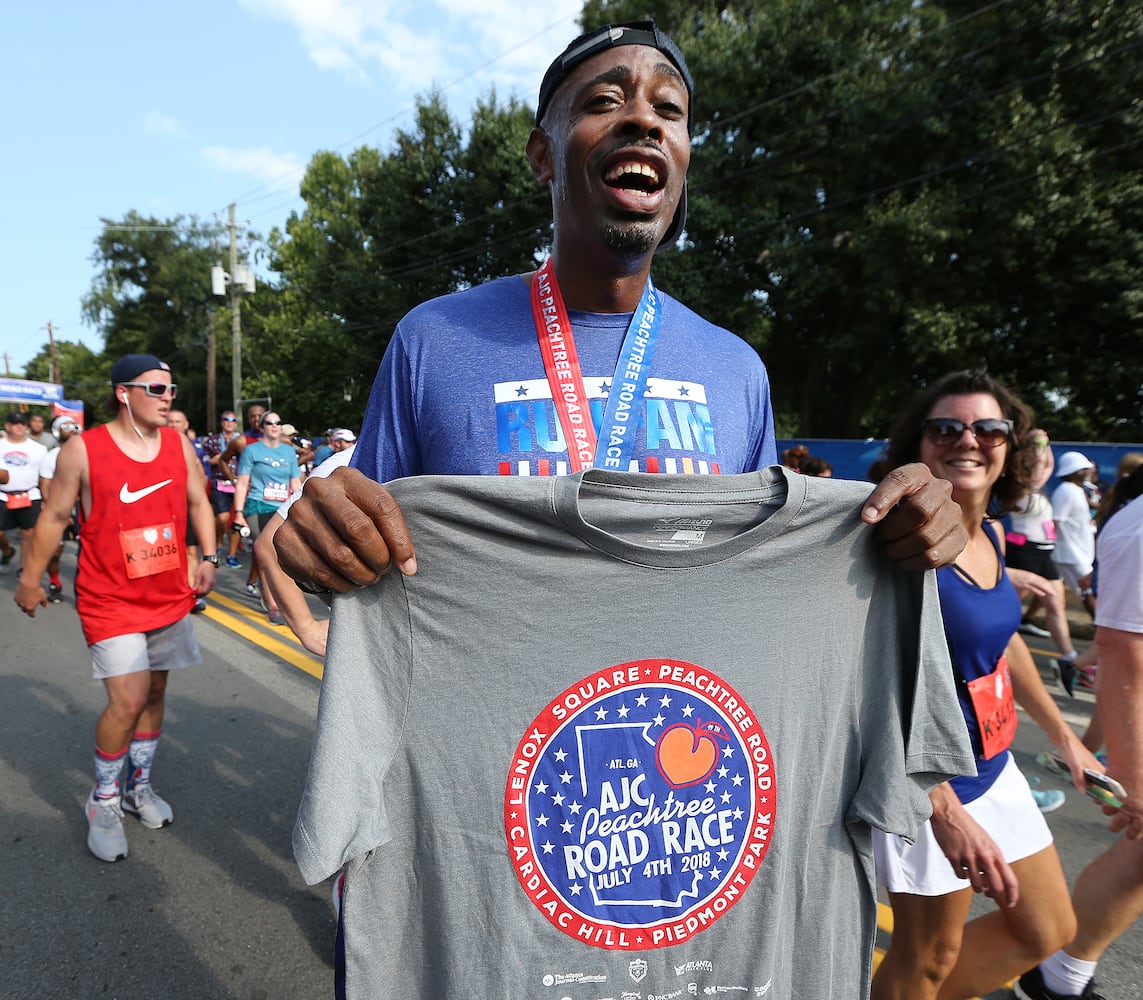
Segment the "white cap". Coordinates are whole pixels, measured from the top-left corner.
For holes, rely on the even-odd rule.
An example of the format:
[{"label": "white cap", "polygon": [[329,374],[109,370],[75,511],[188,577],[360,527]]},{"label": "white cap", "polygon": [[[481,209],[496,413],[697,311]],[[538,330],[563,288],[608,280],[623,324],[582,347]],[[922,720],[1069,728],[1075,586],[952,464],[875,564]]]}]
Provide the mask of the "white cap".
[{"label": "white cap", "polygon": [[70,427],[76,431],[81,430],[77,420],[70,416],[62,415],[54,418],[51,428],[51,433],[58,439],[61,433],[64,428]]},{"label": "white cap", "polygon": [[1095,464],[1082,453],[1075,451],[1069,451],[1062,454],[1057,461],[1055,472],[1059,478],[1065,478],[1084,469],[1092,469],[1096,468]]}]

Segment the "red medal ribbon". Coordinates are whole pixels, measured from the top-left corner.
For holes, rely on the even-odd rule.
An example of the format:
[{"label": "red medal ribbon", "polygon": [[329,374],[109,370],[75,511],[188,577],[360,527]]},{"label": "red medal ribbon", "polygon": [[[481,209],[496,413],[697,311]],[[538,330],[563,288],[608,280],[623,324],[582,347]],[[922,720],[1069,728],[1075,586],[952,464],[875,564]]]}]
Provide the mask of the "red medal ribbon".
[{"label": "red medal ribbon", "polygon": [[570,470],[574,473],[592,467],[597,447],[597,438],[589,407],[586,390],[575,345],[570,319],[552,270],[550,257],[536,272],[531,282],[531,295],[533,314],[547,379],[552,390],[553,400],[567,444]]}]

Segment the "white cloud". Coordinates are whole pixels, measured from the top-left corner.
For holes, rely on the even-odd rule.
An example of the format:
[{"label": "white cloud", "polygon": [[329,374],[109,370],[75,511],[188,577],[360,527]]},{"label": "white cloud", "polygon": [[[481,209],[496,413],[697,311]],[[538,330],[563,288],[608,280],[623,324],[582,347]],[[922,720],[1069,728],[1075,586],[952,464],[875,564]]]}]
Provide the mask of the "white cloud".
[{"label": "white cloud", "polygon": [[170,116],[156,110],[152,110],[144,117],[143,126],[145,133],[152,136],[164,137],[168,136],[181,137],[185,136],[186,132],[177,120]]},{"label": "white cloud", "polygon": [[386,87],[423,94],[433,84],[444,86],[489,64],[475,76],[476,89],[484,93],[494,82],[503,97],[514,91],[531,100],[546,65],[579,30],[575,20],[582,8],[581,0],[550,0],[541,16],[524,15],[517,0],[238,0],[247,12],[292,24],[315,65],[364,81],[380,71]]},{"label": "white cloud", "polygon": [[219,146],[210,146],[201,150],[200,156],[206,164],[216,169],[250,178],[275,190],[289,190],[296,193],[305,172],[305,163],[294,153],[279,154],[266,147],[237,150]]}]

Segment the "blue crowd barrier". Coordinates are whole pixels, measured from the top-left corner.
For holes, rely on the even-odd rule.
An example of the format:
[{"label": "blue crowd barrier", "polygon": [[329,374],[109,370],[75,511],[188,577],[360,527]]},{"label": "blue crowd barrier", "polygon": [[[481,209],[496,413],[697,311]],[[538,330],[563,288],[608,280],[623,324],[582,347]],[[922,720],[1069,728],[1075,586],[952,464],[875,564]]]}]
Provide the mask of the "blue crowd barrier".
[{"label": "blue crowd barrier", "polygon": [[[868,439],[864,440],[798,438],[777,440],[779,455],[785,450],[798,444],[806,445],[811,455],[823,458],[832,465],[834,478],[868,481],[869,466],[884,455],[887,445],[887,439]],[[1086,442],[1053,442],[1051,446],[1057,462],[1061,454],[1068,451],[1079,451],[1098,466],[1098,481],[1104,490],[1114,484],[1118,462],[1127,452],[1143,452],[1143,443],[1125,444]],[[1045,487],[1048,494],[1057,485],[1058,481],[1054,476]]]}]

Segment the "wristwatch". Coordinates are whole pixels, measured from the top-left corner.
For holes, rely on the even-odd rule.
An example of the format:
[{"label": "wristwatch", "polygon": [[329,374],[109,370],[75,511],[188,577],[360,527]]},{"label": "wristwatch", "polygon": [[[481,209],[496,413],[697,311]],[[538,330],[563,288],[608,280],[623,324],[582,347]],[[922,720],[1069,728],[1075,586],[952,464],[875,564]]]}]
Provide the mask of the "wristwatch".
[{"label": "wristwatch", "polygon": [[202,557],[202,561],[212,564],[217,568],[219,565],[219,558],[217,554],[209,554]]}]

